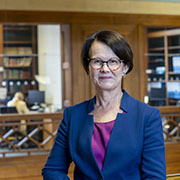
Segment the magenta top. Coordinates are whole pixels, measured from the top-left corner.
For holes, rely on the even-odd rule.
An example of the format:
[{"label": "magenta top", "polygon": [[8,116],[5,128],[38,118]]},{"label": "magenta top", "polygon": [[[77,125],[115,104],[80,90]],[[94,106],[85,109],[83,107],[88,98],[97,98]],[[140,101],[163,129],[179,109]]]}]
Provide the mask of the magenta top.
[{"label": "magenta top", "polygon": [[115,120],[112,121],[104,123],[98,123],[94,122],[94,128],[92,138],[92,149],[96,160],[101,170],[102,170],[106,152],[107,148],[107,147],[112,130],[113,126],[114,126]]}]

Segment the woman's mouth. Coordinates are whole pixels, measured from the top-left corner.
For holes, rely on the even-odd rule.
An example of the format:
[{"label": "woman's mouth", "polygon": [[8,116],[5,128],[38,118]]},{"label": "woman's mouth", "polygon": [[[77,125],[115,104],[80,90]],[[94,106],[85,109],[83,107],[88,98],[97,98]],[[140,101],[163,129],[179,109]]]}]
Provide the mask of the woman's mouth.
[{"label": "woman's mouth", "polygon": [[100,77],[99,78],[99,79],[103,79],[104,80],[113,78],[109,76],[102,76]]}]

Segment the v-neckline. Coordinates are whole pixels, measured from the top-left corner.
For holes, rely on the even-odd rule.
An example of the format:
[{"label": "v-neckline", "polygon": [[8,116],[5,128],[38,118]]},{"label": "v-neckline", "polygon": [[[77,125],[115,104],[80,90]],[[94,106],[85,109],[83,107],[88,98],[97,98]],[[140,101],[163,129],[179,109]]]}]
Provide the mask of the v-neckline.
[{"label": "v-neckline", "polygon": [[113,136],[115,135],[115,130],[119,120],[120,120],[119,117],[122,116],[123,116],[127,113],[117,113],[116,119],[113,121],[115,121],[110,135],[106,150],[104,159],[103,163],[102,170],[100,168],[95,157],[94,152],[93,154],[92,143],[92,139],[94,124],[94,119],[92,114],[88,115],[91,116],[92,120],[91,118],[92,122],[92,128],[90,138],[89,144],[90,148],[90,151],[94,161],[96,164],[96,165],[101,173],[103,173],[104,165],[107,160],[105,159],[107,159],[107,155],[108,155],[111,149],[110,144],[111,144],[113,140]]}]

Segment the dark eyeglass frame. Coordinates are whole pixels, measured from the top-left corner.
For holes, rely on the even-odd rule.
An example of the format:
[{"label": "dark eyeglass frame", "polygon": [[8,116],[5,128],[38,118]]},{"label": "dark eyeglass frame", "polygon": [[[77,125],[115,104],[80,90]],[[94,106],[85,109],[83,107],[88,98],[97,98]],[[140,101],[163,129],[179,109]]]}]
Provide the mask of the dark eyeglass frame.
[{"label": "dark eyeglass frame", "polygon": [[[94,58],[88,58],[89,63],[93,60],[98,60],[102,62],[102,64],[100,68],[94,68],[91,66],[93,69],[98,70],[102,68],[104,64],[105,63],[109,69],[114,71],[120,68],[121,66],[121,64],[124,60],[112,58],[106,61],[100,60],[102,59]],[[115,68],[117,69],[113,69],[107,64],[111,61],[113,60],[116,60],[120,62],[119,67]]]}]

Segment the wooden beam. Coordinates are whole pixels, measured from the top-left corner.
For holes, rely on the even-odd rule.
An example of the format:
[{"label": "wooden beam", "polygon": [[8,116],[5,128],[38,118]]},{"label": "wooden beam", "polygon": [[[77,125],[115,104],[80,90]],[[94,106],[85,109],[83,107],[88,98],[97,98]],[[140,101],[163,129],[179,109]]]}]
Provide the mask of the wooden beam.
[{"label": "wooden beam", "polygon": [[5,10],[0,10],[0,22],[3,23],[35,23],[65,23],[63,24],[70,23],[68,24],[75,23],[84,23],[93,24],[95,23],[100,24],[104,24],[104,22],[112,24],[119,24],[123,23],[130,24],[142,24],[148,26],[170,26],[174,27],[176,26],[180,26],[180,16],[170,15],[153,15],[131,14],[109,13],[99,13],[75,12],[43,11],[25,11]]}]

